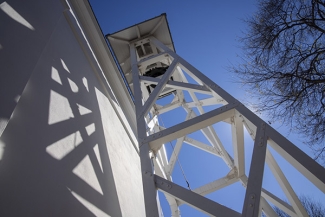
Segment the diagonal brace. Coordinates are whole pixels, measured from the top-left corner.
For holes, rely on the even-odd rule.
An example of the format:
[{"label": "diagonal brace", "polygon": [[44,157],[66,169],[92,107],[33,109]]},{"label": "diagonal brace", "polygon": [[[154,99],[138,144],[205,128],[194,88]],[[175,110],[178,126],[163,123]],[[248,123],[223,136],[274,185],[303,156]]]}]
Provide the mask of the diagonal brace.
[{"label": "diagonal brace", "polygon": [[143,118],[145,114],[147,114],[159,96],[159,95],[165,86],[169,79],[173,73],[175,69],[175,67],[177,63],[177,59],[174,59],[172,63],[164,74],[160,81],[152,92],[142,108],[140,115],[140,116],[136,117],[139,119],[139,118]]},{"label": "diagonal brace", "polygon": [[[170,80],[166,83],[166,87],[175,88],[173,89],[189,90],[200,93],[206,94],[210,94],[212,95],[211,91],[206,87],[201,85],[193,84],[188,83],[180,82]],[[156,84],[160,82],[162,80],[158,78],[156,78],[145,76],[140,76],[141,83],[142,82],[150,84]]]},{"label": "diagonal brace", "polygon": [[154,175],[154,180],[156,184],[156,187],[165,193],[171,195],[178,200],[185,203],[190,205],[195,208],[200,210],[208,214],[218,217],[218,216],[227,217],[239,217],[242,215],[241,214],[229,208],[211,200],[193,192],[182,187],[174,183],[164,179],[156,175]]}]

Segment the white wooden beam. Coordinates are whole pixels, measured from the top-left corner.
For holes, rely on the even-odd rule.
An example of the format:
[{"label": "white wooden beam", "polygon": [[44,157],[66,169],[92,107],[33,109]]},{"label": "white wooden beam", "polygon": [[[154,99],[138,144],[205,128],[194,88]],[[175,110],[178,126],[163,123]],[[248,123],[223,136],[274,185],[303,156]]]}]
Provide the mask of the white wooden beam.
[{"label": "white wooden beam", "polygon": [[239,177],[245,174],[245,163],[244,144],[244,137],[243,124],[241,120],[240,121],[238,117],[238,112],[234,112],[237,114],[232,118],[233,121],[231,125],[232,139],[233,148],[234,152],[234,163],[237,169]]},{"label": "white wooden beam", "polygon": [[162,167],[163,165],[165,172],[166,170],[166,169],[168,162],[166,151],[165,146],[164,146],[158,151],[157,155],[158,153],[158,156],[160,159],[162,163]]},{"label": "white wooden beam", "polygon": [[152,36],[150,37],[148,38],[150,38],[150,42],[156,46],[156,48],[162,52],[166,52],[167,53],[174,58],[176,58],[178,55],[173,51],[161,42],[154,37]]},{"label": "white wooden beam", "polygon": [[260,201],[262,185],[265,157],[266,153],[267,139],[265,132],[265,123],[261,122],[258,127],[256,137],[255,139],[253,152],[248,180],[243,209],[242,215],[246,217],[258,217],[260,210]]},{"label": "white wooden beam", "polygon": [[197,140],[187,137],[185,137],[184,142],[185,143],[202,150],[211,154],[215,155],[219,157],[221,157],[220,153],[216,148],[209,145],[207,145]]},{"label": "white wooden beam", "polygon": [[294,167],[301,173],[310,181],[324,193],[325,193],[325,168],[320,165],[297,147],[279,133],[275,130],[269,126],[268,133],[270,139],[269,143],[274,150],[276,151]]},{"label": "white wooden beam", "polygon": [[262,194],[262,197],[269,201],[283,211],[292,217],[298,217],[293,208],[288,204],[270,192],[265,189],[262,189],[261,196]]},{"label": "white wooden beam", "polygon": [[174,183],[167,180],[161,178],[161,177],[154,175],[155,182],[157,188],[166,193],[169,194],[178,200],[191,206],[207,214],[209,214],[218,217],[241,217],[240,213],[237,212],[231,209],[211,200],[193,192],[182,187]]},{"label": "white wooden beam", "polygon": [[219,138],[212,127],[211,126],[207,126],[206,128],[201,129],[201,131],[211,144],[217,149],[220,154],[220,156],[231,170],[234,166],[234,163],[232,159],[230,157],[228,153],[225,149]]},{"label": "white wooden beam", "polygon": [[267,217],[278,217],[277,213],[274,210],[268,202],[262,197],[261,198],[261,206],[264,213]]},{"label": "white wooden beam", "polygon": [[[230,185],[237,182],[239,178],[235,177],[230,177],[229,179],[226,175],[226,177],[224,177],[209,183],[202,186],[193,190],[192,191],[200,195],[204,196],[210,193],[217,191]],[[179,205],[182,205],[183,203],[184,202],[179,202]]]},{"label": "white wooden beam", "polygon": [[[205,94],[212,94],[210,90],[204,86],[199,85],[180,82],[170,80],[166,83],[166,87],[168,87],[181,90],[185,90],[189,91],[189,90],[200,93]],[[145,76],[140,76],[141,82],[149,84],[158,84],[161,80],[162,79]]]},{"label": "white wooden beam", "polygon": [[[263,188],[262,188],[261,192],[261,196],[279,208],[292,217],[297,217],[296,213],[295,212],[291,206],[284,201],[279,198],[270,192]],[[246,176],[246,175],[239,177],[240,181],[241,181],[243,186],[246,187],[247,187],[248,179]]]},{"label": "white wooden beam", "polygon": [[183,103],[179,101],[175,101],[171,103],[161,107],[157,109],[156,110],[156,114],[159,115],[157,114],[162,114],[177,108],[181,106],[182,104]]},{"label": "white wooden beam", "polygon": [[211,193],[221,189],[230,185],[238,181],[238,177],[236,171],[232,170],[227,174],[227,176],[221,178],[193,190],[192,191],[203,196]]},{"label": "white wooden beam", "polygon": [[194,79],[198,82],[203,83],[214,92],[219,96],[229,103],[233,103],[238,101],[234,98],[219,86],[198,70],[197,69],[182,58],[180,57],[179,59],[180,67],[188,74]]},{"label": "white wooden beam", "polygon": [[167,179],[168,179],[168,177],[165,172],[161,162],[160,163],[159,157],[158,159],[157,157],[153,159],[153,162],[155,174],[156,174],[161,177]]},{"label": "white wooden beam", "polygon": [[177,64],[177,59],[174,59],[174,60],[162,77],[161,80],[154,89],[152,93],[149,96],[142,109],[140,116],[137,117],[137,120],[145,115],[146,115],[153,105],[158,98],[161,92],[172,75],[175,69],[175,67]]},{"label": "white wooden beam", "polygon": [[222,98],[210,97],[211,98],[201,99],[203,100],[198,100],[198,102],[188,102],[186,103],[189,108],[191,108],[201,106],[209,106],[221,104],[223,105],[227,104]]},{"label": "white wooden beam", "polygon": [[[221,141],[217,135],[215,131],[212,126],[207,126],[207,128],[201,130],[203,134],[204,134],[211,144],[219,149],[221,156],[227,165],[230,169],[233,169],[234,165],[232,159],[231,160],[228,153],[225,149]],[[191,97],[194,102],[199,104],[199,101],[193,91],[189,90],[190,97]],[[187,79],[181,69],[178,66],[178,71],[182,79],[186,82],[188,82]],[[201,105],[198,105],[197,107],[200,114],[201,115],[205,113],[205,112]],[[203,85],[201,81],[199,80],[197,80],[198,83],[202,85]],[[194,117],[196,116],[195,113],[192,113],[193,118]]]},{"label": "white wooden beam", "polygon": [[[165,52],[163,58],[173,58],[172,68],[176,67],[183,82],[169,81],[171,74],[170,67],[164,75],[162,79],[140,77],[144,82],[157,85],[140,112],[137,112],[137,120],[142,119],[155,103],[160,93],[166,88],[177,88],[188,91],[193,101],[188,103],[183,102],[184,98],[181,91],[177,90],[178,101],[171,103],[167,106],[155,108],[155,113],[167,111],[182,105],[189,114],[192,110],[191,107],[197,107],[201,115],[188,120],[159,132],[146,137],[139,136],[140,147],[149,144],[151,149],[156,153],[164,143],[178,138],[187,139],[186,135],[195,131],[201,130],[211,144],[217,148],[224,161],[232,168],[236,165],[240,180],[244,182],[245,172],[244,157],[244,137],[243,128],[246,127],[255,142],[252,160],[250,167],[249,181],[244,183],[247,187],[243,209],[243,216],[248,217],[256,217],[260,215],[262,208],[269,216],[274,215],[271,207],[265,199],[283,208],[285,212],[292,214],[294,216],[305,216],[298,204],[297,198],[294,197],[289,185],[282,172],[274,160],[270,159],[269,154],[266,154],[266,143],[269,139],[269,144],[296,168],[319,188],[325,193],[325,169],[321,167],[272,128],[266,125],[260,118],[190,64],[180,57],[165,45],[153,37],[150,37],[150,42],[154,45],[161,51]],[[273,195],[263,193],[262,187],[262,183],[265,159],[266,155],[268,162],[274,170],[279,182],[286,189],[288,198],[291,197],[294,209]],[[167,181],[162,181],[159,177],[155,176],[156,186],[161,189],[167,194],[172,195],[177,201],[186,202],[212,215],[212,213],[202,206],[200,198],[193,195],[194,193],[182,188]],[[231,158],[218,138],[212,126],[216,122],[231,118],[234,117],[233,121],[232,132],[234,153],[235,161]],[[225,105],[208,113],[204,113],[203,104],[215,103],[217,99]],[[195,94],[202,87],[206,93],[208,89],[212,93],[215,99],[211,98],[198,100]],[[186,77],[184,75],[183,71],[193,78],[199,85],[188,84]],[[204,150],[209,150],[206,145],[195,141],[191,143]],[[217,186],[217,183],[213,186],[206,186],[208,192]],[[195,201],[189,202],[188,197],[193,197]],[[142,64],[147,64],[149,61],[143,60]],[[205,192],[203,188],[198,192]],[[178,155],[181,146],[179,145]],[[219,186],[222,186],[220,179]],[[139,79],[138,73],[136,78]]]},{"label": "white wooden beam", "polygon": [[141,69],[146,69],[147,66],[157,62],[160,61],[164,60],[164,59],[168,58],[168,54],[166,52],[162,52],[164,53],[161,53],[153,55],[150,56],[142,59],[138,62],[138,67]]},{"label": "white wooden beam", "polygon": [[182,138],[178,138],[175,146],[170,157],[170,159],[168,163],[166,171],[169,176],[172,174],[173,170],[179,154],[181,148],[184,140],[184,137],[180,137]]},{"label": "white wooden beam", "polygon": [[196,131],[206,127],[223,120],[230,117],[235,113],[233,109],[234,105],[227,105],[206,113],[202,115],[183,122],[159,132],[151,135],[146,138],[141,140],[142,143],[149,142],[151,149],[155,151],[159,150],[162,145],[163,144]]},{"label": "white wooden beam", "polygon": [[308,215],[306,211],[300,201],[298,197],[295,193],[287,179],[277,163],[276,162],[270,151],[267,149],[266,157],[266,161],[271,171],[278,182],[281,188],[287,197],[298,216],[307,217],[308,217]]},{"label": "white wooden beam", "polygon": [[176,200],[177,199],[168,194],[164,193],[165,196],[170,207],[171,211],[171,216],[174,217],[180,217],[181,215],[180,211],[178,207],[179,207],[179,202]]},{"label": "white wooden beam", "polygon": [[[157,192],[154,182],[153,177],[147,174],[152,174],[152,164],[151,160],[149,156],[149,144],[147,143],[139,147],[141,168],[142,172],[142,178],[144,198],[146,206],[145,205],[146,216],[157,216],[158,212],[158,208],[156,200]],[[136,115],[138,117],[141,111],[142,107],[142,94],[140,86],[139,77],[139,71],[137,65],[137,60],[135,46],[132,44],[130,47],[130,57],[131,61],[132,73],[134,84],[133,86],[134,92]],[[146,137],[146,128],[144,116],[141,118],[137,118],[137,133],[138,140]]]}]

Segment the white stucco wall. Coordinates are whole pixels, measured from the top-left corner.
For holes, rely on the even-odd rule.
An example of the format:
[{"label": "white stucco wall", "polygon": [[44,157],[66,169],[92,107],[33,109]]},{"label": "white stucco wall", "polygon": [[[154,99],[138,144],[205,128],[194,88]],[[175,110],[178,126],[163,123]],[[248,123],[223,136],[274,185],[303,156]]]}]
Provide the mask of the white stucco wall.
[{"label": "white stucco wall", "polygon": [[[64,2],[59,0],[33,0],[29,1],[17,0],[9,1],[1,1],[0,20],[0,117],[2,121],[2,133],[0,140],[0,216],[128,216],[145,216],[140,163],[135,137],[127,121],[131,113],[124,115],[125,109],[119,99],[120,95],[115,98],[109,79],[107,83],[103,75],[108,74],[89,47],[93,45],[86,40],[75,17]],[[108,73],[118,75],[117,71],[112,70]],[[113,64],[109,58],[107,62]]]}]

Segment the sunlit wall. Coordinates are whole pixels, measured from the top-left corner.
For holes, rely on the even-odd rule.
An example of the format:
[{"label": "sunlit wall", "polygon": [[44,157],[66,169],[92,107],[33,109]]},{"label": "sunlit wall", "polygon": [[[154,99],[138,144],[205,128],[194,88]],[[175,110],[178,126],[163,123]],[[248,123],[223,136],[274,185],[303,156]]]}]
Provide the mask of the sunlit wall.
[{"label": "sunlit wall", "polygon": [[[133,133],[125,124],[125,117],[118,101],[111,88],[110,80],[106,81],[105,74],[82,30],[82,26],[71,9],[77,10],[64,1],[56,0],[9,0],[0,2],[0,202],[0,216],[121,216],[145,216],[144,211],[141,174],[139,156]],[[108,73],[119,73],[114,70]]]}]

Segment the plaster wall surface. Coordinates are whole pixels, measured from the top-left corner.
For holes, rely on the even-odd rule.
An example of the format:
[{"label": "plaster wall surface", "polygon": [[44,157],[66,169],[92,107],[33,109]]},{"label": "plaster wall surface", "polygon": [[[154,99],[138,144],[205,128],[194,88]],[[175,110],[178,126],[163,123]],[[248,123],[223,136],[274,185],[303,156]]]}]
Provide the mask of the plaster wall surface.
[{"label": "plaster wall surface", "polygon": [[[103,72],[86,39],[75,16],[64,1],[54,0],[33,0],[29,1],[17,0],[0,1],[0,116],[2,123],[0,142],[0,216],[109,216],[113,217],[124,216],[145,216],[140,161],[133,133],[127,125],[126,120],[117,100],[103,76]],[[114,71],[109,73],[119,73]]]}]

